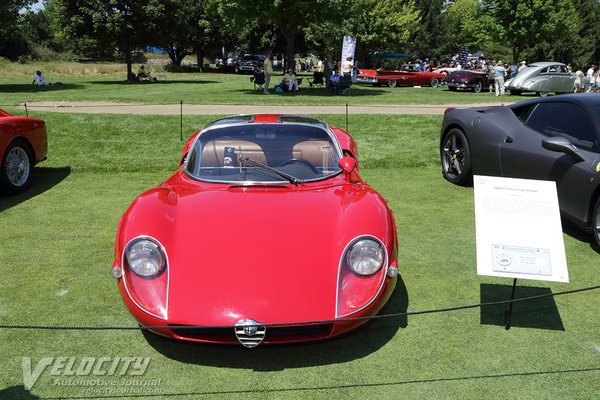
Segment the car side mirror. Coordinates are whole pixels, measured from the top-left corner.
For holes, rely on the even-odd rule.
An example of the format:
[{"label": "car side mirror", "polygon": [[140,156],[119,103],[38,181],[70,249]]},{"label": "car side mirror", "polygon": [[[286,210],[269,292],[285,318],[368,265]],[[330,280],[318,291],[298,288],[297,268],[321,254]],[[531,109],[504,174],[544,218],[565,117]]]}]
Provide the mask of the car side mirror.
[{"label": "car side mirror", "polygon": [[542,141],[542,147],[546,149],[551,151],[564,153],[570,156],[578,162],[584,161],[584,158],[580,155],[576,146],[572,144],[569,140],[563,137],[551,137]]},{"label": "car side mirror", "polygon": [[344,173],[346,177],[346,181],[349,182],[351,181],[351,176],[353,171],[355,170],[357,163],[355,159],[351,157],[347,156],[344,157],[339,160],[338,165],[341,168]]}]

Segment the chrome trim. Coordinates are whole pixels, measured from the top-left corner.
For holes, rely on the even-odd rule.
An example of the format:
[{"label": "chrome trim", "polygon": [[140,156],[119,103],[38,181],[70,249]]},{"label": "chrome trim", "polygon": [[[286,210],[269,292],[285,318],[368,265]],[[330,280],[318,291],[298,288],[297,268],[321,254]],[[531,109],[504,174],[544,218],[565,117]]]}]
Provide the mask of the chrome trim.
[{"label": "chrome trim", "polygon": [[234,328],[234,332],[237,339],[244,347],[249,348],[253,348],[257,346],[262,343],[265,338],[266,334],[266,325],[261,324],[251,319],[245,319],[236,322]]},{"label": "chrome trim", "polygon": [[[168,320],[168,311],[170,283],[170,272],[168,255],[163,245],[154,237],[146,235],[140,235],[129,240],[123,249],[121,261],[121,265],[123,270],[122,277],[124,286],[127,294],[133,303],[141,310],[147,314],[165,321]],[[125,252],[131,242],[139,239],[145,239],[153,241],[157,244],[165,256],[165,272],[167,275],[167,283],[165,305],[165,317],[155,314],[147,310],[134,300],[127,285],[125,266],[134,273],[126,262],[126,257]]]},{"label": "chrome trim", "polygon": [[370,238],[381,244],[384,250],[385,258],[379,271],[377,271],[374,275],[379,273],[383,270],[388,268],[388,250],[382,240],[373,235],[368,234],[364,234],[355,237],[348,242],[344,249],[340,258],[336,283],[335,318],[340,318],[354,314],[370,306],[379,295],[380,294],[386,279],[387,274],[383,272],[380,286],[376,294],[372,297],[370,301],[362,307],[349,313],[341,315],[338,315],[338,306],[340,282],[339,282],[341,270],[344,266],[343,263],[349,246],[359,239],[366,238]]}]

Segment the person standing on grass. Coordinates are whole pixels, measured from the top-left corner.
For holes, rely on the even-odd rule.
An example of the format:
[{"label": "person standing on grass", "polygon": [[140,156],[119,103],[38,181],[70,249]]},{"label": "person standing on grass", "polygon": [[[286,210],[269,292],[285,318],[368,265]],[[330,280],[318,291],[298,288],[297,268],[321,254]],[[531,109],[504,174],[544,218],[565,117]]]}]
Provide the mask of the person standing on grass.
[{"label": "person standing on grass", "polygon": [[269,94],[268,87],[269,89],[270,80],[273,72],[272,63],[270,59],[271,55],[271,52],[268,52],[263,62],[263,69],[265,80],[265,82],[263,86],[264,88],[264,92],[265,94]]},{"label": "person standing on grass", "polygon": [[505,91],[504,85],[505,69],[503,64],[502,61],[498,61],[498,62],[495,68],[496,75],[495,78],[495,92],[496,96],[503,96]]},{"label": "person standing on grass", "polygon": [[352,60],[353,60],[353,57],[349,56],[348,56],[344,62],[342,68],[342,72],[343,76],[347,76],[347,77],[351,76],[352,71],[354,67]]},{"label": "person standing on grass", "polygon": [[584,74],[580,67],[579,67],[575,73],[576,78],[574,82],[574,93],[583,92],[584,90]]}]

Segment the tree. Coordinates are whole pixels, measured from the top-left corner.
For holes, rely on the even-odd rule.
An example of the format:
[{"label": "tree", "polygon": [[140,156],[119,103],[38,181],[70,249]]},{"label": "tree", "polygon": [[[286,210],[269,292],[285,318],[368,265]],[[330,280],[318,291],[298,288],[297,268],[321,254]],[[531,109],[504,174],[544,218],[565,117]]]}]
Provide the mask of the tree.
[{"label": "tree", "polygon": [[224,2],[212,0],[224,19],[230,20],[236,27],[242,27],[250,21],[258,21],[261,31],[267,31],[271,25],[278,30],[282,37],[284,44],[286,65],[293,65],[296,41],[309,21],[326,20],[333,18],[346,2],[342,0],[232,0]]},{"label": "tree", "polygon": [[455,55],[461,45],[467,46],[472,52],[481,51],[485,54],[498,54],[498,49],[495,38],[497,38],[500,27],[481,5],[479,0],[456,0],[448,5],[445,13],[444,20],[447,31],[447,35],[440,41],[439,46],[442,50],[443,54],[448,56]]},{"label": "tree", "polygon": [[572,0],[581,20],[581,28],[577,36],[573,38],[573,41],[570,46],[574,51],[574,55],[572,60],[577,66],[584,67],[588,66],[591,62],[600,60],[600,2],[596,0]]},{"label": "tree", "polygon": [[15,32],[19,31],[16,29],[20,18],[20,10],[30,5],[34,0],[2,0],[0,3],[0,56],[6,57],[11,59],[15,59],[19,56],[27,51],[27,42]]},{"label": "tree", "polygon": [[421,22],[420,14],[413,0],[355,0],[352,4],[349,18],[345,22],[346,31],[357,38],[357,52],[361,61],[369,63],[373,53],[379,51],[407,51],[412,33],[416,30]]},{"label": "tree", "polygon": [[537,60],[555,59],[566,60],[572,56],[569,43],[578,34],[581,27],[581,21],[573,5],[573,0],[490,0],[483,3],[502,27],[498,38],[508,44],[512,50],[512,61],[516,63],[520,59],[525,57]]},{"label": "tree", "polygon": [[439,56],[443,50],[439,46],[439,40],[448,36],[448,32],[444,23],[444,15],[443,13],[445,0],[415,0],[415,4],[420,14],[420,23],[411,37],[410,42],[412,46],[406,50],[412,53],[421,56]]},{"label": "tree", "polygon": [[33,3],[33,0],[2,0],[0,3],[0,38],[5,37],[6,33],[10,33],[15,26],[19,18],[19,11],[22,9],[27,7]]},{"label": "tree", "polygon": [[69,37],[78,38],[80,44],[95,45],[102,49],[117,49],[124,57],[127,64],[127,80],[136,78],[132,71],[132,51],[142,48],[152,43],[159,28],[157,24],[164,9],[163,4],[158,0],[55,0],[59,23]]}]

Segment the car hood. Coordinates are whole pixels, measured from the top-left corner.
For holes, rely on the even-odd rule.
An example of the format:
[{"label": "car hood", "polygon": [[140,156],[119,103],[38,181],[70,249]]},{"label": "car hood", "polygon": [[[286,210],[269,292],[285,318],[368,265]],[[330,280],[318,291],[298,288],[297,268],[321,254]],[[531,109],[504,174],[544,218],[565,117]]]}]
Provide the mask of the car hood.
[{"label": "car hood", "polygon": [[336,309],[336,293],[339,262],[344,249],[351,240],[363,234],[379,237],[391,251],[395,243],[393,221],[386,204],[379,194],[364,184],[346,184],[311,188],[287,186],[232,187],[216,190],[175,186],[164,186],[148,191],[137,198],[123,218],[119,238],[121,250],[130,239],[140,235],[149,235],[161,242],[167,252],[169,265],[169,291],[168,307],[169,323],[186,324],[230,325],[247,318],[266,323],[275,323],[334,318]]}]

